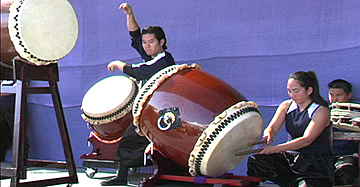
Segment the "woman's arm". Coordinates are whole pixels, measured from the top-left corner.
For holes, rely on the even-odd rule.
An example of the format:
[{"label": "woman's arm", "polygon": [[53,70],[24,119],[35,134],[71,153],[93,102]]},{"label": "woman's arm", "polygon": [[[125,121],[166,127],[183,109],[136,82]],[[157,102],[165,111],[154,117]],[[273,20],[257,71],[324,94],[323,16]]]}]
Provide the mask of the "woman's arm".
[{"label": "woman's arm", "polygon": [[305,147],[311,144],[323,131],[330,123],[330,111],[327,107],[320,106],[320,107],[315,113],[313,117],[305,131],[302,137],[297,138],[292,140],[285,143],[274,146],[265,146],[263,150],[259,153],[262,154],[270,154],[282,152],[284,151],[297,150],[301,148]]},{"label": "woman's arm", "polygon": [[279,131],[283,125],[285,121],[286,113],[288,109],[291,102],[291,100],[286,100],[281,103],[277,109],[276,112],[273,117],[267,128],[264,130],[263,135],[263,140],[266,140],[268,145],[269,144],[272,143],[273,139]]}]

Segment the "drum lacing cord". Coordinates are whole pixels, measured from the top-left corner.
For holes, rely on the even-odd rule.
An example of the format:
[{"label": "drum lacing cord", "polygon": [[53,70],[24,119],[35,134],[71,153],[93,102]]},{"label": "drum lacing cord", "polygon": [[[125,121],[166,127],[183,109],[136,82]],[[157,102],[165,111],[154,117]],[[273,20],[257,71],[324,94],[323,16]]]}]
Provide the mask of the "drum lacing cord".
[{"label": "drum lacing cord", "polygon": [[259,110],[257,108],[253,107],[247,107],[241,109],[227,117],[224,121],[219,124],[212,133],[204,142],[199,152],[199,153],[195,159],[195,169],[196,173],[200,174],[201,173],[200,169],[203,158],[208,148],[211,144],[212,142],[223,129],[225,129],[225,127],[237,118],[247,113],[252,112],[256,112],[260,114]]},{"label": "drum lacing cord", "polygon": [[134,101],[138,91],[138,87],[136,85],[135,90],[135,92],[133,96],[131,97],[130,101],[125,104],[125,105],[115,112],[111,114],[101,117],[93,117],[88,115],[84,113],[83,114],[88,118],[91,120],[103,120],[115,117],[116,116],[129,108],[131,108],[130,104],[131,106],[133,102]]},{"label": "drum lacing cord", "polygon": [[149,90],[155,85],[157,81],[169,72],[170,72],[177,68],[176,67],[173,67],[169,68],[169,69],[165,71],[160,74],[150,82],[149,83],[145,88],[142,88],[144,91],[141,93],[137,103],[135,103],[135,107],[133,109],[134,111],[133,112],[135,115],[138,111],[140,107],[139,102],[144,99],[144,97]]}]

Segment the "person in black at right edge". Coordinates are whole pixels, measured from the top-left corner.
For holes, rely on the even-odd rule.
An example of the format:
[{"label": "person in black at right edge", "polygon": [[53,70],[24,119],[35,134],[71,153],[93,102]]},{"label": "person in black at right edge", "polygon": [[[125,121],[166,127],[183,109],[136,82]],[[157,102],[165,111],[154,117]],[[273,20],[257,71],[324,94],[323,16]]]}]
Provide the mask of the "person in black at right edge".
[{"label": "person in black at right edge", "polygon": [[[127,3],[122,3],[119,8],[123,10],[127,16],[127,25],[132,41],[131,46],[136,49],[141,56],[144,62],[136,64],[131,64],[118,60],[113,61],[108,64],[108,70],[113,71],[117,68],[126,74],[134,78],[138,81],[140,86],[144,84],[150,77],[162,69],[171,65],[175,65],[175,61],[170,53],[166,51],[167,47],[166,45],[167,41],[165,34],[162,28],[158,26],[151,26],[147,27],[140,32],[140,27],[135,18],[131,5]],[[118,163],[118,171],[116,177],[107,181],[100,182],[102,186],[116,185],[126,185],[128,181],[127,182],[128,171],[129,167],[136,167],[143,166],[144,156],[144,152],[147,146],[150,142],[143,136],[138,135],[135,131],[136,128],[132,123],[126,131],[119,143],[116,160]]]},{"label": "person in black at right edge", "polygon": [[[360,186],[359,182],[357,179],[359,174],[358,161],[358,144],[356,141],[344,140],[334,140],[333,143],[334,158],[335,166],[335,185],[355,185]],[[352,85],[347,81],[343,79],[335,79],[328,84],[329,95],[329,99],[331,103],[348,103],[353,95],[352,90]],[[344,131],[335,127],[333,128],[333,132]]]}]

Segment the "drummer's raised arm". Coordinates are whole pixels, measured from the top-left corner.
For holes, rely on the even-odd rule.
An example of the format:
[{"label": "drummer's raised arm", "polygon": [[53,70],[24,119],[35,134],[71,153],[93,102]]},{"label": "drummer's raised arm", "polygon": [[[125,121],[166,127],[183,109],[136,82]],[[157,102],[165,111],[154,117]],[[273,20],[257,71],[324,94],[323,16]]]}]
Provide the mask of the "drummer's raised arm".
[{"label": "drummer's raised arm", "polygon": [[119,7],[119,9],[123,9],[125,14],[127,15],[127,26],[129,31],[135,31],[139,29],[140,27],[137,21],[136,20],[133,10],[131,5],[127,3],[122,3]]}]

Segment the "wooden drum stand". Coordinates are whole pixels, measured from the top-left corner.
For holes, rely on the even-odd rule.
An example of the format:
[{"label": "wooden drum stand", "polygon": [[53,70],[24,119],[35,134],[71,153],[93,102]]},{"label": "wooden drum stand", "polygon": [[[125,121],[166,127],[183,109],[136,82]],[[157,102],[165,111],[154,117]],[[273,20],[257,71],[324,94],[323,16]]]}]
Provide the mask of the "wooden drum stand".
[{"label": "wooden drum stand", "polygon": [[[14,122],[12,162],[11,167],[1,167],[1,176],[6,176],[11,177],[11,187],[24,186],[46,186],[67,183],[69,184],[78,183],[75,161],[71,146],[71,144],[61,100],[57,83],[59,80],[58,66],[56,62],[45,66],[39,66],[33,65],[29,62],[16,56],[13,60],[13,78],[15,82],[15,86],[2,86],[0,90],[4,93],[15,93],[16,95],[15,103]],[[51,94],[53,102],[64,152],[66,161],[33,160],[35,159],[27,159],[26,138],[26,131],[27,129],[25,120],[27,98],[27,94]],[[67,169],[70,176],[64,177],[40,180],[34,181],[20,182],[20,179],[26,179],[27,167],[39,167]],[[48,81],[50,87],[31,87],[29,83],[33,80],[40,81]]]},{"label": "wooden drum stand", "polygon": [[155,148],[152,152],[147,154],[148,159],[152,160],[153,164],[155,168],[153,175],[148,179],[143,179],[139,185],[141,187],[145,187],[156,186],[166,184],[171,184],[171,182],[181,182],[197,184],[202,185],[212,185],[218,187],[241,186],[251,187],[258,186],[260,182],[264,181],[261,179],[256,177],[244,176],[233,175],[232,173],[227,173],[220,177],[196,176],[194,177],[189,174],[186,168],[184,168],[171,160],[165,157]]}]

